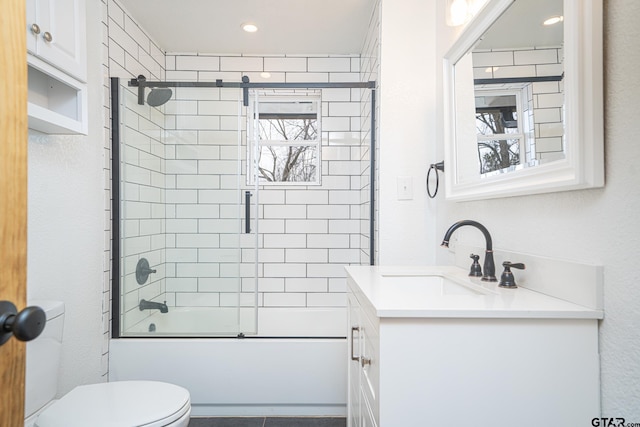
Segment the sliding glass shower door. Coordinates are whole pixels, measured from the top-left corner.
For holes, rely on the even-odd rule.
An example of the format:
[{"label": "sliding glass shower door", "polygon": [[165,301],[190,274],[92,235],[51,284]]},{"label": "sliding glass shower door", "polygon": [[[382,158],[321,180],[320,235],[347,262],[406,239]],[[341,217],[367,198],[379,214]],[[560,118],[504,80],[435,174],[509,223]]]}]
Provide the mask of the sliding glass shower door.
[{"label": "sliding glass shower door", "polygon": [[119,292],[114,294],[114,316],[119,312],[117,336],[243,336],[257,333],[257,222],[250,220],[257,215],[258,186],[247,186],[247,108],[243,104],[243,91],[239,88],[177,86],[162,88],[128,86],[129,82],[112,79],[113,116],[113,151],[114,219],[113,237],[121,242],[114,246],[114,259],[119,271]]}]

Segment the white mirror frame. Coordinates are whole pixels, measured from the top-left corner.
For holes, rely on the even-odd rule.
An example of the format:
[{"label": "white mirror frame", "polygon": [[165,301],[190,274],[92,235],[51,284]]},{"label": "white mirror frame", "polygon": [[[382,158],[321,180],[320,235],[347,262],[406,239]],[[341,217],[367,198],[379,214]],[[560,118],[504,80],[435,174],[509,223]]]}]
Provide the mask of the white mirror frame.
[{"label": "white mirror frame", "polygon": [[602,187],[604,183],[603,77],[602,50],[602,0],[564,0],[564,30],[565,150],[565,159],[492,176],[482,177],[478,174],[475,180],[460,181],[457,167],[458,161],[455,94],[455,64],[472,49],[478,40],[515,0],[489,0],[485,6],[469,23],[444,57],[445,158],[445,195],[448,200],[462,201]]}]

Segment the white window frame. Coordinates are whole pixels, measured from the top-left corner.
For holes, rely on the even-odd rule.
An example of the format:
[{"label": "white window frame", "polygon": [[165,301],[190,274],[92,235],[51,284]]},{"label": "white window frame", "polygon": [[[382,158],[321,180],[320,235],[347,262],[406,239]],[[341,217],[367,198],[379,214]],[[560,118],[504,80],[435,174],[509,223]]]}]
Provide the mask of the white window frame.
[{"label": "white window frame", "polygon": [[[250,96],[247,132],[247,185],[255,185],[257,176],[257,167],[254,163],[254,158],[257,152],[256,143],[258,149],[269,146],[278,146],[282,147],[291,146],[306,146],[315,147],[316,151],[316,167],[315,180],[311,181],[274,181],[258,180],[258,185],[265,185],[272,186],[276,185],[291,186],[298,186],[321,185],[322,165],[321,152],[322,154],[322,102],[320,93],[308,94],[301,93],[283,96],[279,95],[261,94]],[[281,139],[264,140],[260,139],[255,128],[256,122],[254,115],[260,113],[255,109],[256,97],[258,102],[258,109],[263,103],[276,102],[294,102],[298,101],[311,102],[315,103],[316,119],[317,128],[316,139],[312,140],[296,140],[292,141]]]}]

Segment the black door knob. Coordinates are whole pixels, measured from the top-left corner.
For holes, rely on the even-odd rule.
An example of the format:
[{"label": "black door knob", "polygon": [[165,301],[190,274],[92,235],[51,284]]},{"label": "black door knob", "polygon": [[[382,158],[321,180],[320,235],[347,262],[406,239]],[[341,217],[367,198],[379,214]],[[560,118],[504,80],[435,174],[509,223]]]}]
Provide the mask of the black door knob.
[{"label": "black door knob", "polygon": [[46,322],[46,317],[45,313],[40,307],[34,306],[27,307],[18,313],[16,306],[12,303],[8,301],[0,301],[0,346],[8,341],[12,335],[21,341],[30,341],[38,337],[44,329]]}]

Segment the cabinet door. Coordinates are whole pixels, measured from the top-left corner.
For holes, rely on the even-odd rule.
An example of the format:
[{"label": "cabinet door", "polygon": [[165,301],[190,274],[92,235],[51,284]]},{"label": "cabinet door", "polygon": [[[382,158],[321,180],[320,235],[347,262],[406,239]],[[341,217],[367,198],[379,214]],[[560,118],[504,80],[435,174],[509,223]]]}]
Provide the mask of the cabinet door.
[{"label": "cabinet door", "polygon": [[35,1],[36,23],[41,31],[38,35],[35,48],[37,56],[82,81],[86,81],[86,12],[84,0],[39,0]]},{"label": "cabinet door", "polygon": [[361,421],[362,407],[360,377],[361,379],[359,360],[352,360],[358,357],[361,351],[360,341],[359,320],[359,306],[357,301],[353,295],[349,292],[348,297],[348,351],[348,427],[362,427]]}]

